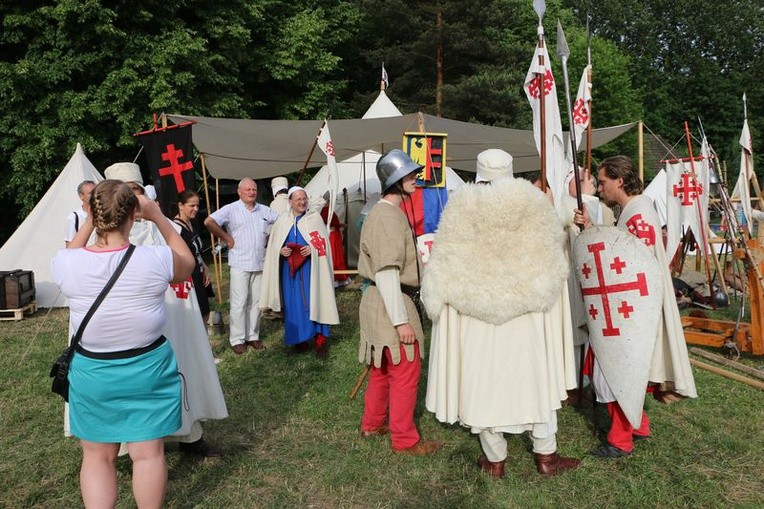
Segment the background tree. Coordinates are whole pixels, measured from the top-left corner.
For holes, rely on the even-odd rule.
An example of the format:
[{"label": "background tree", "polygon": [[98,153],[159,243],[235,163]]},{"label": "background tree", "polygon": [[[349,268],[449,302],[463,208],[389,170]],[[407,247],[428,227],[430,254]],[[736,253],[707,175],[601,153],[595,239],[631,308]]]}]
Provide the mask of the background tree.
[{"label": "background tree", "polygon": [[654,131],[673,141],[681,137],[684,119],[695,126],[700,115],[711,142],[724,158],[735,161],[739,158],[738,138],[743,119],[741,95],[746,91],[749,99],[749,120],[754,142],[754,153],[760,153],[763,147],[764,119],[750,113],[763,110],[764,94],[757,85],[764,77],[760,56],[764,50],[764,5],[758,0],[567,0],[566,5],[570,6],[582,22],[590,14],[593,33],[610,41],[630,56],[629,74],[639,91],[639,101],[643,104],[645,123]]}]

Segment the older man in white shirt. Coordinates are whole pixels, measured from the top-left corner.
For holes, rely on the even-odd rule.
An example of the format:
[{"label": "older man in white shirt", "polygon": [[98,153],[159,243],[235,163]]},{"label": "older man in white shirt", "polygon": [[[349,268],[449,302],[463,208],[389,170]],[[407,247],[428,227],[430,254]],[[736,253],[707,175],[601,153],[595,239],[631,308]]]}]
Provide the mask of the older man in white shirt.
[{"label": "older man in white shirt", "polygon": [[228,245],[228,261],[230,268],[230,296],[229,341],[236,355],[246,353],[247,344],[257,351],[266,348],[259,337],[260,311],[258,305],[262,280],[262,274],[269,231],[271,226],[278,218],[278,214],[270,208],[256,202],[257,192],[257,185],[252,179],[246,178],[240,181],[238,187],[239,200],[223,207],[209,216],[204,223],[209,231]]}]

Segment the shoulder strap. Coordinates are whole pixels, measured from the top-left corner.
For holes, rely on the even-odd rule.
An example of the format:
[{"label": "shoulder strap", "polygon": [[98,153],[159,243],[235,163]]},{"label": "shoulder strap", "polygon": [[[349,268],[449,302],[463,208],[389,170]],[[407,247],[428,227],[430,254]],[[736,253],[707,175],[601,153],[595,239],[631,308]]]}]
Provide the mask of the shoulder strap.
[{"label": "shoulder strap", "polygon": [[74,214],[75,222],[75,233],[78,232],[79,228],[79,216],[75,210],[73,213]]},{"label": "shoulder strap", "polygon": [[128,261],[132,255],[136,246],[131,243],[127,248],[126,252],[115,271],[93,303],[80,324],[76,333],[73,337],[69,347],[69,357],[70,359],[82,335],[87,324],[93,315],[113,286],[123,271]]}]

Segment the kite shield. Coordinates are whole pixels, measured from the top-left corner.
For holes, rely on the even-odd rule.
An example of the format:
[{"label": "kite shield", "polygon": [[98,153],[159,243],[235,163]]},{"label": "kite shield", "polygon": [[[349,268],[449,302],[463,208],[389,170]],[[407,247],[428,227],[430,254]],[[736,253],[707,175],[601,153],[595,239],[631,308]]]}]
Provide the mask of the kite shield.
[{"label": "kite shield", "polygon": [[587,315],[590,341],[604,376],[614,395],[632,426],[639,428],[652,355],[662,314],[663,284],[659,263],[649,249],[636,237],[615,227],[600,227],[588,228],[579,234],[573,245],[573,265],[581,290]]}]

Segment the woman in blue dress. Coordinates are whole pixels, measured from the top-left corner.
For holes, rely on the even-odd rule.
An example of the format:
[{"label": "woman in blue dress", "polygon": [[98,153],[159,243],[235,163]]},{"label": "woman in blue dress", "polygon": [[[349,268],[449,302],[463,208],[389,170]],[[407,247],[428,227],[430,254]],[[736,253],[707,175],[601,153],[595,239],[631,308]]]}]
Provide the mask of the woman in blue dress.
[{"label": "woman in blue dress", "polygon": [[327,339],[329,335],[329,325],[339,323],[334,295],[331,247],[328,233],[319,213],[320,207],[316,210],[308,210],[309,204],[307,193],[301,187],[293,186],[288,193],[290,212],[282,215],[274,225],[269,242],[263,274],[264,280],[260,308],[272,311],[283,311],[285,328],[284,343],[300,350],[307,350],[310,341],[315,340],[316,354],[324,359],[327,355]]}]

